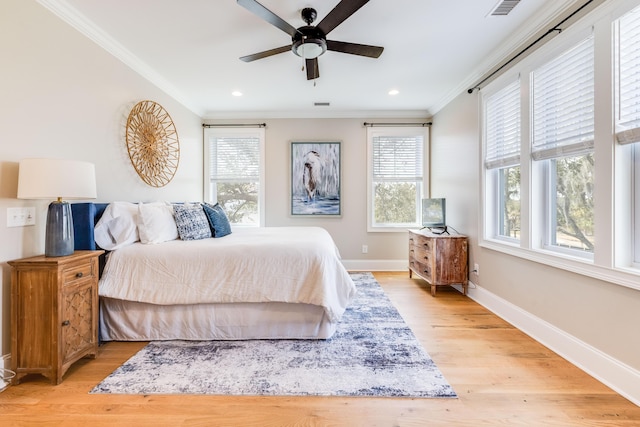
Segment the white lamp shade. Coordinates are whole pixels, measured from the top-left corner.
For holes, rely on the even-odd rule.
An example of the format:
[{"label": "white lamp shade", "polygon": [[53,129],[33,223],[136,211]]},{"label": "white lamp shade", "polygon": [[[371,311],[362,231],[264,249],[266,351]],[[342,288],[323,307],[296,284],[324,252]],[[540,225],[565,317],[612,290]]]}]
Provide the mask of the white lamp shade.
[{"label": "white lamp shade", "polygon": [[20,163],[17,195],[18,199],[93,199],[97,197],[96,191],[95,168],[94,164],[82,161],[55,159],[23,159]]}]

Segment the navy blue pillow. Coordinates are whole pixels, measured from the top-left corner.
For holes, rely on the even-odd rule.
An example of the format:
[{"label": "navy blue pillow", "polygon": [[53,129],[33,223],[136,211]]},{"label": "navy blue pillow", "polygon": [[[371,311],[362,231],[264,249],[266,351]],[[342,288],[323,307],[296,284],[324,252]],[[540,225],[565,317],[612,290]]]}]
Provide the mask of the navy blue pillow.
[{"label": "navy blue pillow", "polygon": [[203,208],[211,226],[213,233],[213,237],[217,238],[227,236],[225,235],[231,234],[231,227],[227,215],[219,204],[212,205],[208,203],[203,203]]}]

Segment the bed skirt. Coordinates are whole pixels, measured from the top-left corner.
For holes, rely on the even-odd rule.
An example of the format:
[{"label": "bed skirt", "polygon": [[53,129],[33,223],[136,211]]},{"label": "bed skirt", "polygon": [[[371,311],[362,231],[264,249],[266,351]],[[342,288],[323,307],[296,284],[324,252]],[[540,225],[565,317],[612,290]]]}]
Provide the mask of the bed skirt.
[{"label": "bed skirt", "polygon": [[303,303],[296,304],[277,302],[255,303],[238,303],[175,305],[158,305],[100,297],[100,341],[121,341],[184,340],[233,340],[256,339],[325,339],[331,337],[335,331],[337,324],[329,321],[322,307]]}]

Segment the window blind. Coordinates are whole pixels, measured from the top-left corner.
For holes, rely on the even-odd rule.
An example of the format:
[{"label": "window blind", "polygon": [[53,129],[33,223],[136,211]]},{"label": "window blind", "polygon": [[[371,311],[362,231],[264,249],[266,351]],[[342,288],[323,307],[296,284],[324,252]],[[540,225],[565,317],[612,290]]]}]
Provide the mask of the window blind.
[{"label": "window blind", "polygon": [[373,151],[373,176],[374,180],[418,180],[422,179],[423,171],[423,153],[424,137],[415,135],[417,136],[403,136],[399,137],[389,136],[375,136],[372,141]]},{"label": "window blind", "polygon": [[590,152],[594,145],[594,58],[593,37],[592,35],[574,47],[534,71],[531,77],[531,86],[533,94],[532,109],[532,156],[535,161]]},{"label": "window blind", "polygon": [[221,181],[246,180],[259,180],[260,172],[259,168],[260,162],[260,139],[257,137],[210,137],[210,163],[211,167],[210,178]]},{"label": "window blind", "polygon": [[616,140],[622,144],[640,142],[640,8],[636,8],[619,19],[616,24],[616,93],[617,97],[616,102]]},{"label": "window blind", "polygon": [[486,144],[485,165],[486,169],[501,168],[520,164],[520,81],[517,80],[487,98],[485,105],[485,138]]}]

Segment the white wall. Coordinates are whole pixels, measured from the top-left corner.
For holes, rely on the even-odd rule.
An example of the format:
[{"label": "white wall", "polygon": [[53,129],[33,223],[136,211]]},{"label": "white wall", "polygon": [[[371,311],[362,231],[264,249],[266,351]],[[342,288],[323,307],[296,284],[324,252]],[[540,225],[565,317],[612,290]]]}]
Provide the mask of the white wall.
[{"label": "white wall", "polygon": [[[10,269],[5,261],[44,253],[44,223],[48,201],[17,200],[18,161],[28,157],[52,157],[90,161],[96,164],[98,201],[125,200],[200,200],[202,192],[202,130],[200,118],[179,104],[34,1],[16,0],[1,0],[0,7],[0,160],[0,303],[0,356],[10,353]],[[179,168],[172,182],[164,188],[156,189],[148,186],[139,179],[130,163],[124,141],[124,125],[131,107],[137,102],[146,99],[156,101],[166,109],[173,118],[180,139],[181,155]],[[6,228],[6,207],[36,206],[37,226]]]},{"label": "white wall", "polygon": [[[478,246],[479,227],[478,210],[480,199],[480,158],[481,146],[478,113],[478,91],[471,95],[463,93],[434,116],[432,130],[432,193],[447,198],[447,215],[453,224],[459,224],[460,231],[470,236],[470,265],[480,264],[480,276],[471,275],[471,280],[478,285],[478,292],[471,291],[472,295],[489,302],[493,301],[505,317],[522,320],[521,328],[528,329],[536,337],[595,376],[624,393],[627,386],[626,395],[640,402],[640,390],[637,385],[640,373],[640,345],[636,325],[640,325],[640,292],[632,289],[497,252]],[[616,381],[616,372],[622,373]],[[636,385],[624,383],[633,380]]]},{"label": "white wall", "polygon": [[[347,266],[357,265],[365,269],[371,265],[391,265],[395,268],[406,268],[408,247],[406,231],[387,233],[367,233],[366,186],[367,173],[366,164],[366,129],[363,122],[392,122],[400,119],[266,119],[258,118],[239,121],[221,120],[206,120],[205,123],[266,123],[265,137],[266,141],[266,226],[279,226],[316,225],[327,229],[335,241]],[[341,162],[342,170],[341,189],[342,213],[341,217],[291,217],[290,212],[290,144],[295,141],[341,141]],[[368,246],[368,254],[361,254],[363,244]]]}]

